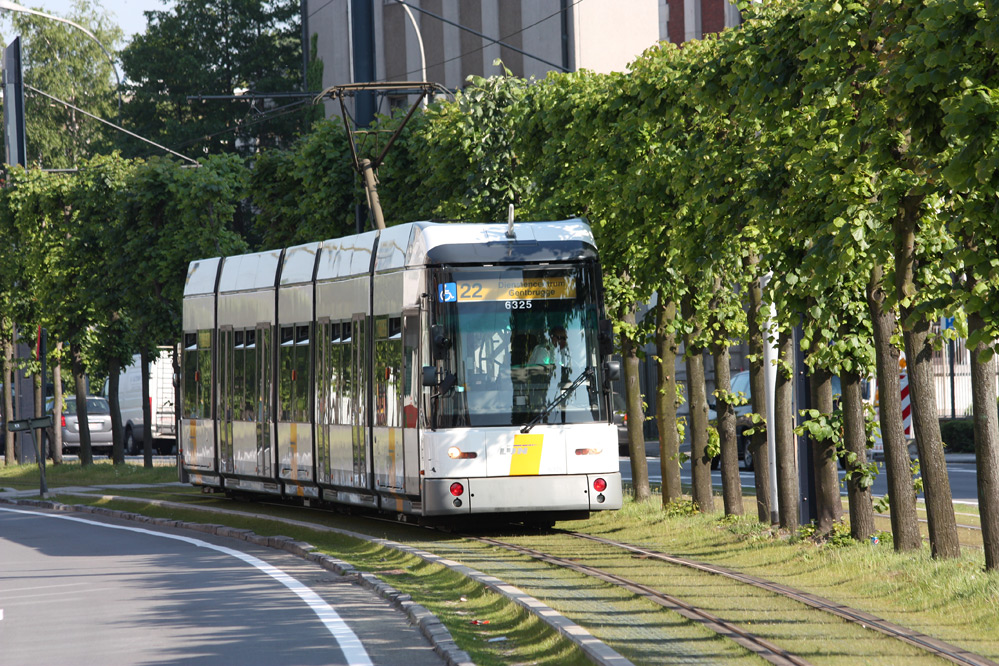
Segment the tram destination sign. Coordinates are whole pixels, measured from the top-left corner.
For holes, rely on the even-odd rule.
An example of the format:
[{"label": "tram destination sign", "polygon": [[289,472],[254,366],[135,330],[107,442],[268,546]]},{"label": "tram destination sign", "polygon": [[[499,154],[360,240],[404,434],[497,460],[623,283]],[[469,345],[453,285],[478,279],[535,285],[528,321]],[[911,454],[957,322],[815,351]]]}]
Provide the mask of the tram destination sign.
[{"label": "tram destination sign", "polygon": [[468,280],[440,285],[439,300],[447,302],[521,301],[549,299],[574,299],[576,295],[576,279],[570,276],[553,276],[549,277],[502,277]]}]

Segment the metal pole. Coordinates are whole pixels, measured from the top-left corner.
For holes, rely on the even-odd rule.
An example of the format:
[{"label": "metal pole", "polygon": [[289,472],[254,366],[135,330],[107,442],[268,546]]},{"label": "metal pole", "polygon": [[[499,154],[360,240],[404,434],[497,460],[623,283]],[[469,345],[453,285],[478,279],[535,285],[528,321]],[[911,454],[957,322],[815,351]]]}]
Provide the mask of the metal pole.
[{"label": "metal pole", "polygon": [[377,191],[377,182],[375,177],[373,164],[369,159],[365,158],[360,161],[361,168],[369,207],[371,211],[376,229],[381,230],[385,230],[385,225]]},{"label": "metal pole", "polygon": [[[396,0],[403,8],[406,13],[411,24],[415,32],[420,50],[421,66],[421,81],[427,81],[425,51],[421,31],[410,8],[401,0]],[[422,99],[422,104],[425,108],[428,102],[425,95]]]},{"label": "metal pole", "polygon": [[[46,477],[47,435],[45,428],[40,428],[36,439],[38,443],[37,447],[40,473],[40,496],[44,499],[48,492]],[[41,410],[44,417],[47,376],[46,367],[47,345],[47,331],[39,325],[38,332],[37,352],[41,365],[42,401]]]},{"label": "metal pole", "polygon": [[[817,519],[816,485],[815,481],[812,446],[806,433],[798,437],[798,455],[799,488],[801,492],[799,511],[799,524],[806,525]],[[801,342],[803,334],[800,324],[794,330],[795,411],[797,425],[801,425],[804,418],[801,414],[802,410],[811,409],[810,383],[806,370]]]},{"label": "metal pole", "polygon": [[956,407],[955,384],[955,371],[956,359],[955,361],[956,347],[955,342],[952,338],[948,343],[949,353],[950,392],[951,412],[951,418],[956,419]]},{"label": "metal pole", "polygon": [[[776,343],[777,330],[775,305],[770,304],[767,321],[764,327],[764,333],[763,354],[764,360],[766,420],[767,445],[769,466],[770,488],[771,524],[779,524],[779,496],[777,484],[777,473],[775,423],[775,390],[777,369],[775,362],[777,356]],[[772,277],[772,272],[760,277],[761,290],[765,291],[768,284]]]},{"label": "metal pole", "polygon": [[[353,79],[355,83],[374,82],[376,77],[374,34],[374,16],[373,3],[369,0],[350,0],[351,18],[351,32],[353,52]],[[366,127],[374,120],[375,110],[374,92],[362,91],[355,96],[355,114],[356,124],[361,127]]]}]

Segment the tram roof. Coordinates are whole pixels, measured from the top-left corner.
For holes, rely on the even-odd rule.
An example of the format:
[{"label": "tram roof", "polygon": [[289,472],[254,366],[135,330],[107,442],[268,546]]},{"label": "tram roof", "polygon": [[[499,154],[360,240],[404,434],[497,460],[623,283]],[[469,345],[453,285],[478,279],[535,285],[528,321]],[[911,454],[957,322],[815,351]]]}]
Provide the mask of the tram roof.
[{"label": "tram roof", "polygon": [[413,222],[351,236],[300,245],[287,249],[282,262],[280,249],[244,255],[195,261],[190,264],[184,296],[213,293],[219,261],[223,263],[218,292],[228,292],[274,288],[280,264],[280,285],[307,283],[315,277],[318,281],[345,278],[369,273],[375,247],[375,270],[384,271],[428,264],[487,263],[510,261],[556,261],[595,255],[595,242],[589,225],[582,217],[560,221],[515,223],[513,238],[507,237],[508,224]]}]

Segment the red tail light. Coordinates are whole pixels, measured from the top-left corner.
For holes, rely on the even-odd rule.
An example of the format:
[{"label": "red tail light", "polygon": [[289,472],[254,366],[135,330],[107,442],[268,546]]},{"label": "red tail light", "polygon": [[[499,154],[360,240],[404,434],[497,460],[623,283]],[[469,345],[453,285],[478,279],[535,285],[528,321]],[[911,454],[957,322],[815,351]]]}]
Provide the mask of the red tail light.
[{"label": "red tail light", "polygon": [[450,491],[453,496],[458,497],[464,493],[464,488],[462,484],[458,482],[453,482],[450,487]]},{"label": "red tail light", "polygon": [[61,418],[61,427],[65,428],[66,426],[66,422],[65,415],[62,415]]},{"label": "red tail light", "polygon": [[593,485],[594,490],[598,492],[603,492],[607,487],[606,481],[602,478],[598,478],[594,480]]}]

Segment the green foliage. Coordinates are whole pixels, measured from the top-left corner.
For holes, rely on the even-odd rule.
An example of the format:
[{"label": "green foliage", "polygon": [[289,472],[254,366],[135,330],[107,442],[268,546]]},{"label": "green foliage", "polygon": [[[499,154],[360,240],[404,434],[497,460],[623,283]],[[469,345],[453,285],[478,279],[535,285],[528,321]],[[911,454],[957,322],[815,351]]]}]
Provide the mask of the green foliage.
[{"label": "green foliage", "polygon": [[713,459],[721,454],[720,436],[717,430],[714,426],[708,426],[707,435],[708,433],[708,438],[707,445],[705,449],[705,454],[709,459]]},{"label": "green foliage", "polygon": [[974,423],[972,419],[941,419],[940,423],[941,437],[944,444],[950,452],[971,453],[975,452]]},{"label": "green foliage", "polygon": [[[298,91],[302,89],[300,4],[291,0],[176,0],[168,10],[147,12],[147,32],[137,35],[122,52],[121,59],[129,100],[124,115],[130,130],[185,154],[198,155],[232,152],[247,154],[269,147],[287,147],[315,116],[302,100],[258,100],[250,102],[219,100],[188,102],[187,96],[212,95],[234,95],[238,89],[258,93]],[[129,155],[143,156],[151,153],[148,144],[122,139],[122,149]]]},{"label": "green foliage", "polygon": [[248,173],[236,157],[206,158],[200,168],[188,170],[169,160],[128,161],[115,154],[82,161],[78,174],[61,174],[15,168],[7,172],[9,187],[0,191],[0,227],[4,230],[11,263],[0,270],[0,307],[22,326],[42,325],[49,330],[51,350],[59,340],[81,349],[85,368],[95,382],[103,376],[112,358],[124,363],[142,349],[175,342],[180,336],[182,292],[190,260],[246,251],[246,244],[231,228],[244,193]]},{"label": "green foliage", "polygon": [[686,516],[693,516],[699,514],[699,509],[694,501],[688,498],[679,498],[671,501],[663,507],[663,513],[666,518],[674,518]]},{"label": "green foliage", "polygon": [[509,110],[524,98],[528,82],[513,76],[507,71],[505,75],[487,78],[473,76],[469,78],[470,85],[458,93],[455,103],[434,106],[427,111],[428,121],[421,139],[427,147],[416,156],[418,173],[426,174],[420,185],[427,190],[422,194],[437,202],[432,211],[434,217],[477,222],[502,222],[506,220],[508,204],[518,205],[529,181],[518,171],[518,158],[513,146],[517,130]]}]

